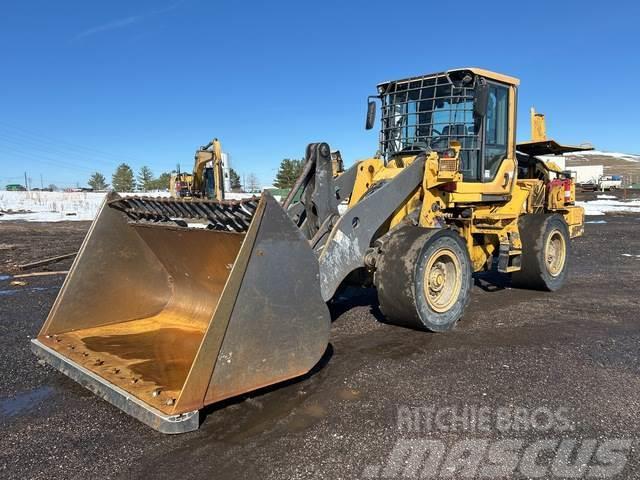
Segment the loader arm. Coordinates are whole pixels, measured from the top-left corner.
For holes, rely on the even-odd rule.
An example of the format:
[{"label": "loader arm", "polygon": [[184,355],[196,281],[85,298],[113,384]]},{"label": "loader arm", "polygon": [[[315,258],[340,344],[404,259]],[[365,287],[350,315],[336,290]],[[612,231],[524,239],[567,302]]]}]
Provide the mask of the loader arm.
[{"label": "loader arm", "polygon": [[[337,206],[343,202],[347,202],[352,194],[358,170],[359,163],[355,164],[335,177],[331,177],[333,170],[327,157],[319,161],[319,156],[315,152],[322,143],[309,145],[303,171],[285,201],[284,206],[289,216],[308,238],[313,249],[320,252],[325,243],[332,228],[339,217]],[[302,190],[299,202],[291,203],[299,190]],[[329,151],[327,146],[325,151]]]},{"label": "loader arm", "polygon": [[322,297],[326,302],[331,299],[342,281],[354,270],[365,265],[365,256],[370,247],[375,236],[396,210],[402,207],[422,183],[424,173],[425,155],[420,153],[413,162],[394,177],[381,183],[377,188],[373,189],[343,215],[331,231],[319,258],[321,291]]},{"label": "loader arm", "polygon": [[[337,206],[338,202],[336,198],[332,167],[332,162],[329,145],[323,142],[309,144],[306,149],[305,160],[302,172],[293,186],[284,202],[283,207],[288,211],[289,215],[302,231],[308,239],[313,238],[316,234],[330,218],[338,216]],[[292,203],[299,190],[300,198],[298,202]]]}]

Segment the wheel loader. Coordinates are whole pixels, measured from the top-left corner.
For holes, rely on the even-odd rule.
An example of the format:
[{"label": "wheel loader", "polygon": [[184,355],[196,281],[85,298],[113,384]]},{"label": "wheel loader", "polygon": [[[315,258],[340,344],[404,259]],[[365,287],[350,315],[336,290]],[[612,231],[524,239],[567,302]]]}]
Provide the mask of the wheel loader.
[{"label": "wheel loader", "polygon": [[581,149],[548,140],[537,116],[534,139],[516,145],[517,78],[475,68],[463,68],[381,83],[368,102],[366,128],[373,128],[378,104],[382,107],[378,154],[342,171],[336,170],[328,143],[313,143],[307,147],[303,171],[282,205],[266,192],[258,198],[236,201],[108,196],[91,227],[49,315],[32,345],[34,352],[51,365],[127,413],[163,433],[179,433],[197,429],[205,406],[305,374],[317,364],[326,350],[331,320],[328,305],[343,286],[354,282],[376,287],[381,310],[390,324],[439,333],[451,329],[462,316],[471,294],[473,273],[493,268],[511,276],[513,286],[554,291],[566,282],[572,239],[583,234],[584,211],[574,204],[575,186],[569,176],[537,159],[538,155]]}]

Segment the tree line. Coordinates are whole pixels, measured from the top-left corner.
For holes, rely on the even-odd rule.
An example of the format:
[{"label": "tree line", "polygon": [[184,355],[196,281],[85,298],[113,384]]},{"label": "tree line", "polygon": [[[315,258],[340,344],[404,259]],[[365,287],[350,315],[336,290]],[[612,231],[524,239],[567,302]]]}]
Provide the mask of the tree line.
[{"label": "tree line", "polygon": [[111,178],[111,185],[108,184],[105,176],[99,172],[94,172],[88,180],[88,186],[95,190],[106,190],[110,186],[114,191],[121,192],[130,192],[138,190],[144,191],[159,190],[164,190],[169,188],[171,172],[164,172],[156,177],[148,166],[141,166],[136,177],[133,170],[127,163],[122,163],[116,169]]},{"label": "tree line", "polygon": [[[99,172],[94,172],[87,182],[90,188],[94,190],[106,190],[110,187],[117,192],[151,191],[160,190],[169,190],[171,177],[174,172],[164,172],[156,177],[148,166],[142,166],[135,175],[133,169],[125,163],[121,163],[116,169],[111,178],[111,184],[108,184],[105,176]],[[230,186],[233,192],[241,190],[241,182],[240,177],[234,169],[229,169]]]},{"label": "tree line", "polygon": [[[101,172],[94,172],[88,180],[89,187],[96,191],[106,190],[110,187],[117,192],[168,190],[170,186],[170,180],[173,172],[163,172],[156,177],[149,166],[141,166],[136,175],[131,167],[125,163],[121,163],[116,169],[111,178],[111,184],[107,183],[106,177]],[[274,187],[281,189],[287,189],[291,188],[303,170],[304,160],[285,158],[281,162],[274,180]],[[231,190],[237,192],[241,191],[256,192],[260,189],[259,181],[256,175],[252,173],[246,174],[243,187],[241,177],[234,169],[229,169],[229,177]]]}]

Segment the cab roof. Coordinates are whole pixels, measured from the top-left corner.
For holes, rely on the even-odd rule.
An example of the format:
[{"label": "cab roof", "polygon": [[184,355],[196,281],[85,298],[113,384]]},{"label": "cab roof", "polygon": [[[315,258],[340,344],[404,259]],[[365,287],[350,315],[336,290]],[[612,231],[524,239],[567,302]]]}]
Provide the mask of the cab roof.
[{"label": "cab roof", "polygon": [[481,68],[473,67],[465,67],[463,68],[456,68],[448,70],[444,72],[431,73],[412,77],[382,82],[378,84],[378,87],[384,86],[392,83],[399,83],[406,82],[427,77],[431,77],[461,71],[469,71],[476,75],[477,75],[506,84],[517,86],[520,84],[520,79]]}]

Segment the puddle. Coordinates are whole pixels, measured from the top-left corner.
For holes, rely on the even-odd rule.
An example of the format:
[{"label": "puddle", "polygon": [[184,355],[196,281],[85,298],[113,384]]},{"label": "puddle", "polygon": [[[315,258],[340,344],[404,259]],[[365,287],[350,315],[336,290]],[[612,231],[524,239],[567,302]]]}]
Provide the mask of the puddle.
[{"label": "puddle", "polygon": [[10,296],[19,293],[32,292],[36,292],[52,290],[59,288],[57,287],[31,287],[29,288],[20,288],[0,290],[0,296]]},{"label": "puddle", "polygon": [[3,281],[8,280],[12,278],[11,275],[0,275],[0,281]]},{"label": "puddle", "polygon": [[1,399],[0,400],[0,415],[8,417],[12,417],[32,409],[49,397],[54,393],[55,389],[50,386],[45,386],[10,397]]}]

